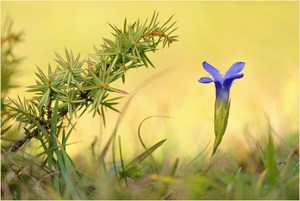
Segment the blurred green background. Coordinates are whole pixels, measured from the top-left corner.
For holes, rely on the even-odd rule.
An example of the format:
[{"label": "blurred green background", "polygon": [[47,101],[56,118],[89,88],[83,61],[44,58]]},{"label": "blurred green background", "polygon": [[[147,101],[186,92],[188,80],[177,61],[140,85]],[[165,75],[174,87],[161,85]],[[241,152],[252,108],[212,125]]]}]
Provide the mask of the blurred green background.
[{"label": "blurred green background", "polygon": [[[269,118],[277,143],[283,143],[283,136],[297,132],[299,127],[299,96],[298,92],[299,74],[299,2],[261,2],[257,1],[239,2],[209,2],[203,1],[183,2],[177,1],[155,2],[100,2],[61,1],[47,2],[16,2],[2,1],[1,24],[9,15],[14,21],[14,30],[24,32],[24,43],[17,45],[16,54],[25,57],[19,68],[15,81],[20,87],[10,92],[10,96],[14,98],[18,95],[30,98],[31,94],[25,92],[25,86],[34,84],[36,65],[46,70],[49,62],[55,67],[54,51],[63,54],[65,47],[81,54],[82,58],[88,57],[88,53],[93,53],[93,44],[97,46],[102,45],[102,37],[111,38],[111,30],[108,23],[122,27],[125,17],[132,22],[139,18],[143,21],[151,17],[154,11],[160,12],[159,19],[161,24],[173,14],[179,28],[176,32],[180,40],[169,47],[149,56],[157,68],[146,68],[129,71],[126,84],[121,87],[130,93],[142,82],[151,76],[167,69],[172,69],[171,73],[158,79],[140,91],[132,101],[118,132],[121,135],[126,158],[141,151],[143,147],[138,143],[137,130],[140,123],[144,118],[153,115],[162,115],[175,117],[171,119],[161,118],[152,118],[142,125],[142,134],[147,147],[164,138],[168,139],[162,148],[156,152],[157,156],[180,157],[191,159],[210,142],[209,154],[214,140],[213,126],[213,115],[215,92],[213,84],[203,85],[197,81],[200,77],[208,75],[201,66],[204,59],[224,73],[235,62],[243,60],[246,64],[244,71],[245,77],[234,82],[231,92],[231,109],[227,131],[220,146],[221,150],[231,153],[242,159],[248,148],[255,145],[255,141],[266,137]],[[78,154],[85,155],[95,136],[102,136],[102,148],[114,126],[119,114],[108,111],[108,127],[101,129],[100,117],[92,118],[92,114],[86,114],[79,121],[71,141],[82,141],[78,144],[68,146],[72,155]],[[126,96],[119,106],[120,110],[128,98]],[[121,82],[115,85],[122,86]]]}]

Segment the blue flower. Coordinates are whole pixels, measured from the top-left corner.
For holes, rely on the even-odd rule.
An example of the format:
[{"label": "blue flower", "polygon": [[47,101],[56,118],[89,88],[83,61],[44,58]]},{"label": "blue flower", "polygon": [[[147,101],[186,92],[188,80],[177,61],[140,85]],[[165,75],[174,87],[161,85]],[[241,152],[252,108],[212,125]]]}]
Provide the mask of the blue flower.
[{"label": "blue flower", "polygon": [[204,61],[203,64],[204,69],[214,78],[212,79],[208,77],[201,77],[198,81],[201,83],[209,83],[213,82],[215,83],[216,91],[216,96],[217,100],[224,100],[227,102],[229,98],[230,89],[233,81],[236,79],[242,78],[244,75],[243,73],[239,73],[243,70],[245,63],[243,62],[237,62],[232,65],[226,73],[224,77],[221,74],[216,68]]},{"label": "blue flower", "polygon": [[208,83],[215,82],[216,92],[215,108],[214,115],[214,126],[215,138],[212,156],[214,155],[217,149],[220,144],[225,133],[228,121],[230,107],[230,103],[229,98],[230,89],[234,80],[241,78],[245,75],[243,73],[239,73],[243,70],[245,63],[243,62],[238,62],[233,64],[226,73],[223,77],[220,72],[214,67],[209,64],[204,60],[203,65],[204,69],[213,77],[213,79],[208,77],[201,77],[198,81],[201,83]]}]

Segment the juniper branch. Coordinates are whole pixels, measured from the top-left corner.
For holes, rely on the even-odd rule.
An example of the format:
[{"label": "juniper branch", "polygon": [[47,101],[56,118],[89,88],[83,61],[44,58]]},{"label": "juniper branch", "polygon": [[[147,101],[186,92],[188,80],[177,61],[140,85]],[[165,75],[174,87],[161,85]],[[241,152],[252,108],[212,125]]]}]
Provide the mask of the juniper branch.
[{"label": "juniper branch", "polygon": [[[78,118],[77,112],[82,111],[80,116],[88,110],[92,111],[94,116],[98,114],[102,117],[105,125],[105,110],[108,109],[118,111],[116,107],[120,98],[128,92],[113,87],[113,83],[121,78],[124,84],[126,80],[126,72],[133,68],[154,66],[148,56],[148,52],[155,52],[160,43],[163,47],[168,46],[177,40],[177,36],[173,35],[175,22],[170,23],[173,16],[160,26],[158,20],[158,13],[154,13],[149,23],[147,21],[142,25],[139,20],[131,24],[127,24],[126,18],[122,30],[110,24],[110,26],[114,31],[112,40],[104,38],[104,43],[100,48],[94,47],[95,52],[86,60],[81,60],[80,55],[74,56],[72,51],[65,50],[65,58],[56,53],[56,58],[57,66],[54,70],[49,63],[47,76],[38,66],[36,85],[30,86],[28,91],[32,92],[36,95],[33,100],[22,100],[14,101],[8,106],[12,113],[12,117],[18,121],[25,124],[24,128],[27,134],[21,142],[27,142],[33,137],[40,136],[35,133],[40,131],[40,125],[51,135],[51,130],[52,115],[54,108],[54,100],[59,100],[58,104],[57,121],[61,125],[63,120],[67,119],[70,123],[73,118]],[[23,145],[18,141],[17,146],[12,145],[14,152]],[[111,94],[120,94],[117,98]],[[45,137],[44,142],[48,142]]]}]

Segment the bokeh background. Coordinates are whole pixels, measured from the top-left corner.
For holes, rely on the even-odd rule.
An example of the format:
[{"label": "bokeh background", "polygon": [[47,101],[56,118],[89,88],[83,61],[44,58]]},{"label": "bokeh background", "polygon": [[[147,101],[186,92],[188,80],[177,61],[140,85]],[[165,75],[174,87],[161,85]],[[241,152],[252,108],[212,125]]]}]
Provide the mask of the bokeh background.
[{"label": "bokeh background", "polygon": [[[285,136],[299,131],[299,88],[299,7],[298,2],[263,2],[255,1],[239,2],[193,1],[189,2],[171,1],[161,2],[157,1],[149,2],[136,1],[132,2],[73,1],[33,2],[19,2],[1,1],[1,24],[9,15],[14,21],[14,30],[24,32],[23,42],[16,47],[17,55],[25,57],[19,68],[15,81],[20,87],[10,92],[10,96],[14,98],[18,95],[29,98],[33,95],[26,92],[26,86],[34,84],[36,66],[46,70],[49,62],[55,67],[54,51],[63,54],[65,48],[72,49],[74,53],[80,53],[82,58],[87,58],[89,53],[93,53],[93,45],[102,45],[102,37],[111,38],[111,29],[107,23],[122,26],[125,18],[132,22],[139,18],[142,22],[151,17],[154,11],[160,12],[159,19],[161,24],[173,14],[179,28],[176,32],[180,40],[169,47],[149,55],[157,68],[130,70],[125,85],[116,82],[116,87],[120,87],[130,93],[141,83],[151,76],[170,68],[171,72],[148,85],[135,96],[117,133],[121,136],[126,159],[143,150],[138,140],[137,133],[138,126],[144,118],[154,115],[170,116],[174,118],[151,118],[142,125],[142,134],[147,147],[166,137],[166,142],[155,155],[163,157],[178,157],[189,160],[199,154],[209,142],[207,153],[211,152],[214,137],[213,128],[213,115],[215,92],[213,84],[205,85],[198,83],[199,77],[208,75],[202,67],[202,62],[206,60],[224,73],[236,61],[245,61],[244,78],[234,82],[231,92],[231,109],[227,131],[220,146],[220,150],[234,154],[239,158],[243,158],[245,151],[267,136],[269,120],[277,143],[284,143]],[[100,117],[92,118],[92,114],[86,114],[79,120],[71,142],[81,142],[68,147],[72,155],[89,153],[89,148],[95,136],[102,136],[97,149],[101,150],[116,123],[118,113],[108,112],[107,128],[102,128]],[[121,109],[128,98],[126,96],[117,108]]]}]

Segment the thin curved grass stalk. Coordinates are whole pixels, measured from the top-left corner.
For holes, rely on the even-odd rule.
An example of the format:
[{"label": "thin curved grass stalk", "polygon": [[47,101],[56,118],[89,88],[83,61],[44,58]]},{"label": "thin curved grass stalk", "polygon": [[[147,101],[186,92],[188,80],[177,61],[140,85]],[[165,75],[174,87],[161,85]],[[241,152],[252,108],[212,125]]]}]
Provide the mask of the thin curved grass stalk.
[{"label": "thin curved grass stalk", "polygon": [[[115,138],[120,124],[123,119],[128,108],[132,100],[137,93],[142,89],[157,79],[165,75],[170,72],[170,68],[152,76],[143,82],[132,92],[120,113],[120,114],[118,117],[116,124],[112,133],[108,141],[102,151],[98,159],[100,166],[101,166],[108,151],[111,144],[113,144],[113,148],[111,149],[115,150],[114,149]],[[117,169],[115,165],[115,154],[113,154],[113,162],[116,175],[117,173]]]},{"label": "thin curved grass stalk", "polygon": [[139,140],[142,145],[146,150],[147,148],[145,144],[142,139],[141,134],[141,128],[144,122],[149,119],[151,118],[155,118],[159,117],[164,118],[172,118],[174,117],[159,115],[155,116],[151,116],[147,117],[141,121],[141,123],[139,125],[138,130],[138,134]]},{"label": "thin curved grass stalk", "polygon": [[[166,116],[150,116],[146,118],[139,124],[138,130],[138,134],[139,140],[142,145],[146,150],[148,149],[142,139],[141,134],[141,127],[144,122],[149,119],[152,118],[156,117],[157,119],[157,117],[166,118],[172,118],[174,117]],[[150,154],[150,158],[151,158],[155,166],[157,174],[158,172],[159,174],[159,169],[157,163],[152,154]]]}]

